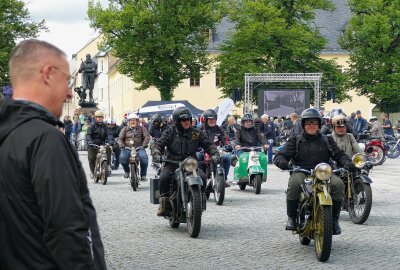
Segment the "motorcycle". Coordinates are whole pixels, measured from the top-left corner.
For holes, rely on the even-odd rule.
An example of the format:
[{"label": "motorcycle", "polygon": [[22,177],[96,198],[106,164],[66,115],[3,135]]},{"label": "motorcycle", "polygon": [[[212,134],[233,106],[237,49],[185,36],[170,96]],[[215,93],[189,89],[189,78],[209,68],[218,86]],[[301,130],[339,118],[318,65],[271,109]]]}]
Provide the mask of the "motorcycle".
[{"label": "motorcycle", "polygon": [[[190,157],[181,162],[170,160],[164,160],[164,162],[178,165],[178,168],[173,175],[174,180],[171,184],[164,217],[169,220],[169,223],[172,228],[178,228],[181,223],[187,223],[187,229],[190,237],[195,238],[200,234],[202,213],[205,210],[206,206],[205,198],[203,198],[201,188],[203,184],[202,180],[197,172],[198,164],[196,160]],[[155,198],[159,197],[158,182],[156,177],[155,179],[151,179],[150,187],[151,191],[150,197],[153,204],[157,204],[159,202]]]},{"label": "motorcycle", "polygon": [[138,151],[139,147],[135,148],[136,147],[125,147],[126,150],[130,150],[130,155],[128,159],[129,163],[130,171],[130,182],[131,186],[133,189],[133,191],[136,191],[139,185],[140,181],[140,162],[139,158],[137,154],[137,149]]},{"label": "motorcycle", "polygon": [[387,151],[387,156],[392,159],[394,159],[400,156],[400,134],[398,133],[396,133],[394,139],[393,137],[391,138],[385,136],[385,147]]},{"label": "motorcycle", "polygon": [[386,158],[386,149],[381,139],[377,137],[372,137],[367,133],[365,134],[360,134],[358,139],[357,141],[360,147],[365,153],[374,166],[381,165],[383,164]]},{"label": "motorcycle", "polygon": [[232,160],[232,166],[234,166],[234,177],[233,184],[238,184],[241,190],[245,189],[247,185],[254,187],[255,194],[260,194],[261,190],[261,186],[262,182],[266,182],[267,174],[267,161],[265,153],[262,151],[264,147],[243,147],[240,150],[244,151],[240,155],[237,162],[236,160]]},{"label": "motorcycle", "polygon": [[108,169],[108,164],[107,153],[106,148],[110,146],[108,144],[99,146],[95,144],[90,144],[88,145],[92,147],[99,150],[96,157],[96,160],[94,172],[94,181],[96,184],[100,180],[103,185],[107,184],[107,179],[110,173]]},{"label": "motorcycle", "polygon": [[318,260],[324,262],[328,260],[330,256],[332,243],[332,199],[330,193],[330,180],[332,173],[332,168],[329,164],[321,163],[316,166],[314,170],[307,170],[296,167],[291,170],[293,172],[300,172],[306,174],[307,176],[301,186],[301,191],[298,209],[296,219],[297,227],[293,234],[299,234],[299,240],[302,245],[309,245],[312,239],[315,241],[315,252]]},{"label": "motorcycle", "polygon": [[357,167],[357,171],[353,172],[350,172],[342,168],[335,170],[334,169],[334,173],[344,181],[345,185],[345,198],[342,204],[342,210],[348,211],[349,216],[353,223],[358,224],[363,224],[368,218],[371,210],[372,204],[372,192],[371,185],[372,181],[369,177],[369,172],[373,167],[372,162],[366,161],[364,155],[360,154],[357,154],[353,156],[352,160],[356,167]]},{"label": "motorcycle", "polygon": [[211,156],[207,153],[204,154],[204,161],[203,163],[205,167],[205,173],[208,179],[207,184],[205,191],[205,194],[208,200],[211,192],[214,194],[214,200],[217,205],[222,205],[224,200],[225,194],[225,173],[223,169],[220,164],[216,164],[211,160]]}]

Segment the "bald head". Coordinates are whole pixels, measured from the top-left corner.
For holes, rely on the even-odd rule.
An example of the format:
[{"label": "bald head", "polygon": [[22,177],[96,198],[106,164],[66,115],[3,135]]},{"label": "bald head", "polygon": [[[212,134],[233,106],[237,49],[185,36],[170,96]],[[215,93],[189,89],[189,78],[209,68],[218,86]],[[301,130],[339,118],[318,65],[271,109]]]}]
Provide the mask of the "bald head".
[{"label": "bald head", "polygon": [[44,41],[34,39],[30,39],[20,42],[12,51],[10,57],[9,63],[9,67],[10,79],[11,83],[14,87],[20,83],[18,82],[25,81],[23,82],[30,81],[35,75],[35,71],[39,72],[43,65],[53,59],[66,58],[65,53],[53,45]]}]

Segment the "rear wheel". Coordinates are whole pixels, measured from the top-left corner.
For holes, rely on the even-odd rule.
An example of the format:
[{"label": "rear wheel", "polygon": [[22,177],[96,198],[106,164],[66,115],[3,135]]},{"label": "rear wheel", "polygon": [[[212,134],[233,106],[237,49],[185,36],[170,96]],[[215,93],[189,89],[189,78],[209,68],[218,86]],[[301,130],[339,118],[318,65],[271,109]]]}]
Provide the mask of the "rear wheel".
[{"label": "rear wheel", "polygon": [[318,261],[324,262],[328,260],[330,256],[332,243],[332,206],[322,205],[318,205],[317,208],[316,218],[315,239],[315,251]]},{"label": "rear wheel", "polygon": [[380,147],[376,145],[373,145],[368,147],[368,148],[372,148],[372,149],[371,153],[365,153],[367,154],[369,159],[372,163],[374,166],[383,164],[386,158],[386,156],[384,150]]},{"label": "rear wheel", "polygon": [[107,161],[102,161],[101,165],[100,169],[101,167],[101,172],[100,177],[101,183],[104,185],[106,185],[108,176],[108,170]]},{"label": "rear wheel", "polygon": [[188,192],[187,217],[187,227],[189,236],[195,238],[199,235],[201,226],[202,206],[202,198],[200,188],[197,186],[192,186],[188,188]]},{"label": "rear wheel", "polygon": [[223,175],[216,175],[215,178],[215,186],[213,187],[214,197],[215,201],[217,205],[222,205],[224,200],[225,192],[225,180]]},{"label": "rear wheel", "polygon": [[131,186],[133,189],[133,191],[136,191],[138,186],[138,179],[136,170],[136,166],[135,164],[131,164],[130,167],[130,182]]},{"label": "rear wheel", "polygon": [[176,213],[174,205],[169,201],[171,200],[168,200],[167,203],[170,207],[171,211],[171,216],[169,218],[169,223],[171,228],[178,228],[180,224],[180,221],[176,219]]},{"label": "rear wheel", "polygon": [[358,178],[353,181],[354,190],[352,192],[352,197],[348,205],[348,209],[349,216],[353,223],[358,224],[362,224],[368,219],[372,206],[372,190],[370,185],[364,182]]},{"label": "rear wheel", "polygon": [[261,175],[256,175],[254,179],[254,186],[253,186],[255,190],[255,194],[260,194],[261,189],[262,179]]}]

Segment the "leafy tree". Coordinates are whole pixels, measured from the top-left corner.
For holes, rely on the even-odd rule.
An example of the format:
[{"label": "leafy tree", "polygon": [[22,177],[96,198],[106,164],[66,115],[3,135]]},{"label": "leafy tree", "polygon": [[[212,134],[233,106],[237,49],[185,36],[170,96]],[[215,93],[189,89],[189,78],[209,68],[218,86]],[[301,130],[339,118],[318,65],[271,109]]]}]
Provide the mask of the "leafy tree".
[{"label": "leafy tree", "polygon": [[[235,28],[229,39],[221,47],[222,54],[218,58],[219,65],[218,70],[224,79],[221,84],[224,96],[230,96],[233,88],[243,88],[245,73],[306,73],[323,72],[321,87],[322,92],[335,89],[336,100],[340,101],[349,98],[344,89],[346,78],[334,60],[325,60],[318,57],[327,42],[313,25],[316,9],[332,11],[334,7],[331,0],[232,0],[228,12],[229,19],[234,23]],[[254,94],[255,100],[258,95]],[[323,101],[326,96],[322,95]]]},{"label": "leafy tree", "polygon": [[368,96],[371,102],[376,104],[379,109],[383,111],[391,112],[400,110],[400,56],[400,1],[370,0],[350,0],[349,3],[353,15],[348,24],[344,34],[340,42],[343,48],[351,51],[348,74],[349,74],[349,83],[359,94]]},{"label": "leafy tree", "polygon": [[173,91],[184,79],[189,78],[192,73],[199,70],[206,71],[209,67],[211,60],[207,56],[208,36],[209,30],[212,30],[221,17],[220,6],[220,1],[214,0],[109,0],[108,8],[103,8],[100,3],[90,0],[88,14],[92,27],[100,29],[104,37],[103,47],[112,48],[112,53],[122,60],[118,67],[120,72],[129,76],[139,85],[138,90],[144,90],[154,85],[159,91],[162,100],[171,100],[173,96]]},{"label": "leafy tree", "polygon": [[37,37],[38,31],[46,29],[44,20],[39,22],[35,22],[30,19],[29,13],[25,5],[24,1],[18,0],[1,0],[0,3],[0,70],[0,85],[8,81],[8,62],[10,53],[12,49],[16,44],[16,40]]}]

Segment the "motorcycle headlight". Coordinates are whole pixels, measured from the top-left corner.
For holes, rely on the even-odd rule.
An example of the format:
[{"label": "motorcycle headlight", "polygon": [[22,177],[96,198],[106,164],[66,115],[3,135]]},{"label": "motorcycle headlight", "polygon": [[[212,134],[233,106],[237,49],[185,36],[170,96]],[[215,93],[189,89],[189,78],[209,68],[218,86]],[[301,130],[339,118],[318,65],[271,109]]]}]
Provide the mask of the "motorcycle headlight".
[{"label": "motorcycle headlight", "polygon": [[257,153],[255,156],[254,154],[251,158],[252,161],[255,162],[259,162],[259,157]]},{"label": "motorcycle headlight", "polygon": [[332,174],[332,168],[329,164],[323,163],[319,163],[315,168],[315,175],[318,180],[322,180],[322,181],[330,179],[330,178]]},{"label": "motorcycle headlight", "polygon": [[362,168],[364,165],[366,160],[365,159],[364,155],[360,154],[356,154],[352,157],[352,161],[354,165],[358,168]]},{"label": "motorcycle headlight", "polygon": [[198,165],[197,161],[196,160],[192,158],[189,158],[185,160],[183,164],[184,170],[188,172],[192,172],[197,171]]}]

